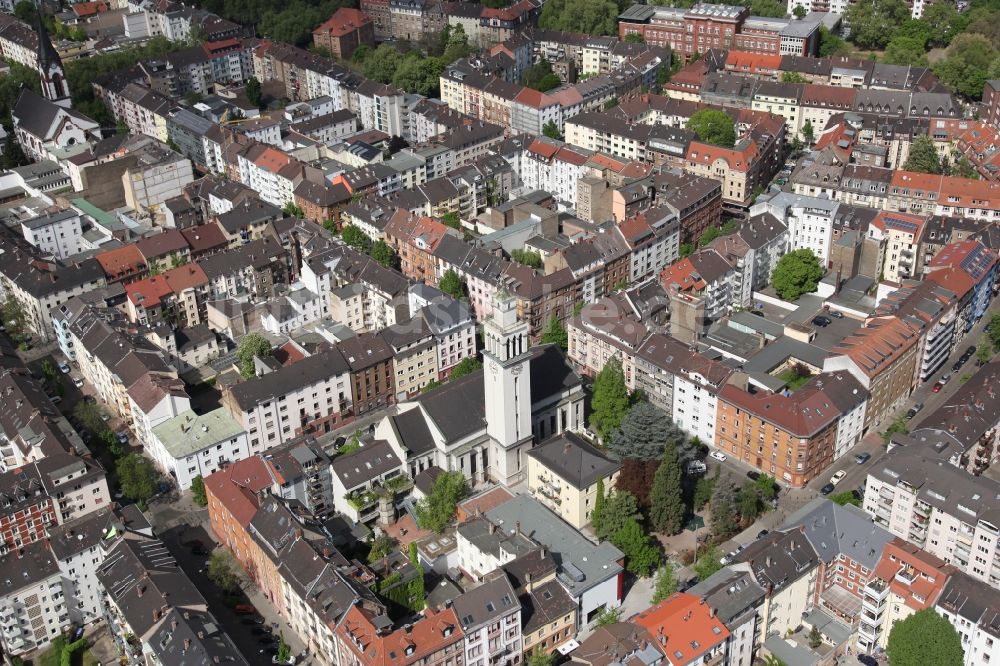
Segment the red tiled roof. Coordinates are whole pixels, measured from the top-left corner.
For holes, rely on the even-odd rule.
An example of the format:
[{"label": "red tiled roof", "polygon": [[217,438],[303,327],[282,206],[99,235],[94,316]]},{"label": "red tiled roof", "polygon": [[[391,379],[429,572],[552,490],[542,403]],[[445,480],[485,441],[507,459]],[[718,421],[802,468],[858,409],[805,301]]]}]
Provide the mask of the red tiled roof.
[{"label": "red tiled roof", "polygon": [[316,28],[312,33],[327,34],[338,37],[341,37],[350,33],[367,24],[371,23],[371,19],[363,12],[357,9],[345,7],[341,7],[325,22]]},{"label": "red tiled roof", "polygon": [[515,98],[516,102],[538,109],[551,104],[552,100],[548,95],[525,86]]},{"label": "red tiled roof", "polygon": [[398,629],[388,634],[380,634],[373,623],[371,613],[360,606],[355,605],[350,607],[336,631],[342,642],[363,666],[393,666],[414,664],[442,650],[448,646],[465,639],[454,608],[446,608],[438,612],[427,608],[421,618],[404,628]]},{"label": "red tiled roof", "polygon": [[168,296],[174,294],[163,275],[151,276],[124,286],[129,301],[136,305],[148,308],[157,306]]},{"label": "red tiled roof", "polygon": [[206,490],[219,501],[240,524],[245,530],[260,506],[256,495],[272,484],[272,479],[261,456],[252,456],[236,462],[210,475],[204,479]]},{"label": "red tiled roof", "polygon": [[115,277],[132,272],[141,271],[140,267],[145,266],[145,258],[135,245],[128,245],[100,253],[94,256],[108,277]]},{"label": "red tiled roof", "polygon": [[[954,568],[938,558],[896,537],[884,547],[882,556],[875,568],[874,575],[880,579],[888,582],[892,593],[901,598],[907,606],[915,610],[921,610],[935,604]],[[902,570],[907,574],[901,578],[896,577]],[[905,578],[912,578],[912,583],[906,583]]]},{"label": "red tiled roof", "polygon": [[633,623],[646,629],[655,639],[671,665],[676,666],[692,663],[726,641],[730,633],[723,623],[716,617],[708,604],[704,604],[698,595],[683,593],[676,593],[633,618]]}]

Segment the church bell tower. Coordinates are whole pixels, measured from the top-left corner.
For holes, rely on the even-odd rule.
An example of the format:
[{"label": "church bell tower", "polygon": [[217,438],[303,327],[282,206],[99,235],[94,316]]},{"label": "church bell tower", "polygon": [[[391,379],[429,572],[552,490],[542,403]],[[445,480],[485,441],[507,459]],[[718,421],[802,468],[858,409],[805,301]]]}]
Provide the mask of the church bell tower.
[{"label": "church bell tower", "polygon": [[38,47],[37,60],[42,89],[42,94],[45,98],[58,105],[67,108],[71,107],[70,93],[61,59],[53,46],[42,19],[42,14],[39,9],[36,27],[38,38]]}]

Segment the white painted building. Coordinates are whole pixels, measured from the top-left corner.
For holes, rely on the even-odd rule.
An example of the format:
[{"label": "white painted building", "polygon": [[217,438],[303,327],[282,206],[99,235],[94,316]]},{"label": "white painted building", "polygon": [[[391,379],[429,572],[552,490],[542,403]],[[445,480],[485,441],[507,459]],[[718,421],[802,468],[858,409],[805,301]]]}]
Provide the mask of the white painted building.
[{"label": "white painted building", "polygon": [[63,588],[62,575],[47,542],[39,541],[8,552],[0,558],[0,617],[4,618],[0,626],[0,636],[5,652],[11,655],[19,655],[37,649],[43,649],[70,624],[70,620]]},{"label": "white painted building", "polygon": [[225,409],[220,407],[204,414],[197,414],[189,410],[163,422],[153,428],[153,438],[145,450],[164,471],[174,477],[180,490],[187,490],[196,476],[206,477],[223,467],[226,463],[241,460],[262,451],[263,447],[251,451],[246,432],[229,414]]},{"label": "white painted building", "polygon": [[798,195],[787,192],[781,192],[767,200],[751,207],[751,217],[767,212],[771,214],[786,226],[789,250],[809,249],[819,258],[821,267],[828,265],[833,227],[833,223],[841,203],[825,198]]},{"label": "white painted building", "polygon": [[44,214],[22,222],[21,228],[26,240],[45,254],[54,256],[58,259],[64,259],[82,251],[82,225],[80,213],[73,209],[68,209],[62,211]]}]

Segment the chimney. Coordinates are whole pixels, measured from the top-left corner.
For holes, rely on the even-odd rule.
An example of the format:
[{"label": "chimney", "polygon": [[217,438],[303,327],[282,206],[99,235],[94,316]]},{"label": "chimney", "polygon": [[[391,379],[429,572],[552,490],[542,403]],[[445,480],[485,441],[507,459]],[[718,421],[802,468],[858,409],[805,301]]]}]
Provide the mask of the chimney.
[{"label": "chimney", "polygon": [[496,533],[496,526],[491,521],[489,524],[489,532],[491,535]]},{"label": "chimney", "polygon": [[521,533],[520,521],[516,521],[515,526],[515,533],[520,537]]},{"label": "chimney", "polygon": [[[189,649],[190,647],[190,639],[186,638],[185,638],[183,643],[185,651]],[[175,626],[177,624],[175,623],[171,623]]]}]

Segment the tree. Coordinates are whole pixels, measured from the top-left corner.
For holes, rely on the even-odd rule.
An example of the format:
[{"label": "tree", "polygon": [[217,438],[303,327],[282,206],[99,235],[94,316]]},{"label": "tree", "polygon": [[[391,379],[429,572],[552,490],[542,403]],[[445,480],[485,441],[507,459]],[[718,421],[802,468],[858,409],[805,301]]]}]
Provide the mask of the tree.
[{"label": "tree", "polygon": [[714,477],[701,477],[696,481],[694,489],[692,493],[692,509],[699,512],[711,499],[721,468],[716,468],[716,473]]},{"label": "tree", "polygon": [[464,298],[466,294],[466,288],[465,284],[454,270],[448,269],[442,276],[438,283],[438,287],[442,292],[451,296],[456,299]]},{"label": "tree", "polygon": [[617,35],[617,17],[625,7],[612,0],[551,0],[546,2],[539,20],[539,26],[548,29],[597,35]]},{"label": "tree", "polygon": [[363,253],[368,253],[372,247],[372,239],[354,224],[345,224],[341,231],[341,239],[349,246]]},{"label": "tree", "polygon": [[663,459],[656,472],[650,492],[650,505],[649,518],[652,525],[655,530],[671,535],[679,533],[682,529],[686,510],[683,497],[682,478],[682,471],[676,447],[671,443],[666,446]]},{"label": "tree", "polygon": [[449,212],[442,216],[441,221],[445,225],[454,229],[460,229],[461,225],[460,220],[458,213],[454,212]]},{"label": "tree", "polygon": [[969,99],[976,100],[980,99],[986,81],[1000,74],[1000,53],[989,38],[981,34],[962,33],[955,36],[942,59],[934,64],[933,71],[939,78],[956,92]]},{"label": "tree", "polygon": [[270,354],[272,350],[271,342],[260,333],[253,332],[246,335],[242,340],[237,348],[236,357],[241,375],[248,380],[256,375],[254,357],[264,357]]},{"label": "tree", "polygon": [[397,547],[397,541],[386,533],[382,532],[373,538],[367,558],[368,563],[373,563],[389,555]]},{"label": "tree", "polygon": [[14,5],[14,15],[15,17],[33,27],[37,21],[38,7],[35,3],[30,0],[21,0]]},{"label": "tree", "polygon": [[564,350],[568,350],[568,335],[565,328],[554,314],[548,324],[541,337],[541,343],[546,344],[557,344]]},{"label": "tree", "polygon": [[745,520],[752,521],[761,513],[762,505],[760,490],[753,481],[747,480],[741,486],[737,497],[739,515]]},{"label": "tree", "polygon": [[686,463],[694,455],[687,444],[685,434],[674,424],[666,413],[647,401],[640,401],[630,408],[621,420],[619,427],[608,440],[607,448],[621,459],[661,460],[666,446],[678,447],[682,451],[680,464]]},{"label": "tree", "polygon": [[858,46],[862,48],[881,49],[891,40],[899,26],[910,17],[910,11],[904,0],[867,0],[849,5],[844,16],[846,22],[851,28],[851,40]]},{"label": "tree", "polygon": [[819,33],[819,43],[818,52],[820,57],[832,57],[842,55],[846,55],[850,52],[850,48],[842,38],[834,34],[825,26],[820,26]]},{"label": "tree", "polygon": [[2,158],[0,165],[3,169],[7,170],[26,165],[29,161],[14,133],[9,133],[5,140]]},{"label": "tree", "polygon": [[239,590],[241,577],[234,559],[230,552],[224,548],[219,548],[212,551],[207,564],[206,575],[221,591],[232,594]]},{"label": "tree", "polygon": [[593,384],[593,392],[591,404],[592,410],[589,423],[603,440],[612,434],[621,424],[623,419],[629,411],[630,400],[621,364],[617,357],[612,357],[598,374]]},{"label": "tree", "polygon": [[449,26],[442,34],[442,38],[447,33],[447,39],[444,43],[444,48],[441,59],[444,64],[448,64],[467,57],[471,54],[472,50],[468,43],[468,38],[462,25],[458,24],[454,26]]},{"label": "tree", "polygon": [[511,258],[516,262],[531,268],[540,269],[543,267],[543,261],[540,254],[531,250],[513,249],[511,252]]},{"label": "tree", "polygon": [[735,145],[736,137],[735,125],[731,117],[725,112],[714,109],[703,109],[693,114],[689,119],[686,126],[697,135],[700,141],[725,148],[731,148]]},{"label": "tree", "polygon": [[304,213],[303,209],[292,201],[288,201],[282,208],[282,213],[284,217],[291,217],[302,218],[304,217]]},{"label": "tree", "polygon": [[715,546],[711,546],[699,557],[692,567],[699,581],[703,581],[707,579],[722,568],[719,552]]},{"label": "tree", "polygon": [[938,174],[942,173],[942,169],[941,160],[933,141],[930,136],[924,135],[916,138],[912,141],[907,161],[904,163],[904,170],[923,173],[934,174]]},{"label": "tree", "polygon": [[596,535],[602,539],[609,539],[626,525],[630,520],[637,520],[641,518],[636,499],[632,494],[622,491],[615,491],[606,496],[599,518],[599,525],[595,526]]},{"label": "tree", "polygon": [[907,422],[904,415],[900,415],[893,420],[888,427],[886,431],[880,433],[883,443],[888,444],[894,434],[908,434],[909,430],[908,429]]},{"label": "tree", "polygon": [[811,122],[807,120],[803,125],[800,131],[804,140],[811,145],[815,140],[815,132]]},{"label": "tree", "polygon": [[932,608],[926,608],[894,624],[891,629],[886,650],[892,666],[922,666],[926,664],[935,664],[935,666],[961,666],[964,662],[964,654],[959,635],[951,623]]},{"label": "tree", "polygon": [[621,609],[619,608],[605,607],[599,614],[596,621],[596,627],[606,626],[620,622]]},{"label": "tree", "polygon": [[1000,314],[993,314],[990,319],[986,327],[985,331],[989,339],[992,343],[994,351],[996,352],[1000,351]]},{"label": "tree", "polygon": [[[944,3],[932,3],[924,8],[921,19],[928,27],[929,41],[935,46],[947,46],[958,32],[960,32],[965,24],[963,18],[958,12],[954,4]],[[929,27],[933,25],[933,31]]]},{"label": "tree", "polygon": [[451,521],[456,509],[457,503],[465,495],[467,488],[465,477],[461,472],[443,472],[435,480],[430,494],[417,502],[415,509],[417,520],[421,528],[430,530],[439,533],[443,531]]},{"label": "tree", "polygon": [[419,51],[410,51],[403,59],[393,74],[391,81],[392,85],[405,91],[429,97],[437,97],[439,93],[439,81],[445,65],[442,59],[423,56]]},{"label": "tree", "polygon": [[600,532],[600,522],[605,504],[605,491],[603,479],[598,479],[595,495],[595,503],[590,518],[591,525],[597,534]]},{"label": "tree", "polygon": [[482,368],[482,363],[474,356],[463,358],[463,359],[453,367],[450,377],[452,380],[460,378],[470,374]]},{"label": "tree", "polygon": [[990,361],[994,355],[992,346],[989,340],[985,337],[980,340],[976,350],[976,357],[978,365],[984,365]]},{"label": "tree", "polygon": [[611,536],[611,542],[626,555],[626,569],[631,573],[639,577],[646,577],[656,564],[659,558],[659,551],[651,542],[650,537],[646,534],[637,520],[633,518],[625,522],[622,527]]},{"label": "tree", "polygon": [[536,645],[534,650],[530,654],[527,660],[527,666],[554,666],[555,662],[555,655],[552,653],[548,653],[543,651],[540,646]]},{"label": "tree", "polygon": [[192,481],[190,486],[192,493],[192,498],[196,505],[202,507],[206,507],[208,503],[206,493],[203,476],[198,474]]},{"label": "tree", "polygon": [[657,571],[652,603],[656,604],[662,601],[678,591],[678,585],[673,567],[669,560],[665,560]]},{"label": "tree", "polygon": [[880,60],[888,64],[904,65],[911,63],[916,66],[926,66],[928,63],[925,44],[914,38],[910,37],[896,36],[889,42],[883,55]]},{"label": "tree", "polygon": [[808,13],[808,10],[804,6],[800,5],[796,5],[793,10],[793,14],[795,18],[800,20],[806,17]]},{"label": "tree", "polygon": [[819,260],[811,249],[799,249],[785,254],[779,261],[772,274],[772,283],[779,297],[787,301],[793,301],[803,294],[815,292],[823,273]]},{"label": "tree", "polygon": [[778,0],[751,0],[750,7],[752,15],[756,16],[776,18],[782,18],[786,16],[786,5]]},{"label": "tree", "polygon": [[711,528],[714,535],[718,537],[727,537],[734,533],[738,528],[736,504],[736,493],[733,483],[728,479],[716,481],[710,502]]},{"label": "tree", "polygon": [[542,132],[544,136],[555,140],[563,140],[563,136],[559,129],[559,128],[555,121],[549,121],[542,127]]},{"label": "tree", "polygon": [[363,72],[366,77],[383,83],[390,83],[395,73],[402,64],[403,56],[392,44],[382,43],[368,55],[364,63]]},{"label": "tree", "polygon": [[781,81],[785,83],[808,83],[808,80],[801,74],[797,72],[791,71],[782,72]]},{"label": "tree", "polygon": [[371,251],[371,257],[381,265],[385,267],[393,267],[397,265],[398,258],[396,254],[383,239],[379,239],[373,245]]},{"label": "tree", "polygon": [[642,34],[638,33],[630,33],[625,36],[624,42],[632,44],[641,44],[645,43],[645,41]]},{"label": "tree", "polygon": [[812,649],[817,649],[821,646],[823,642],[821,633],[816,626],[813,626],[808,636],[808,640],[809,644]]},{"label": "tree", "polygon": [[522,79],[523,85],[541,92],[545,92],[560,85],[561,81],[558,76],[554,74],[550,63],[543,57],[539,62],[526,69]]},{"label": "tree", "polygon": [[146,502],[156,494],[158,475],[153,465],[148,459],[137,453],[133,453],[119,459],[116,463],[116,471],[122,494],[127,498],[141,502]]},{"label": "tree", "polygon": [[828,495],[828,499],[836,504],[843,506],[850,504],[855,506],[860,507],[861,503],[851,490],[844,492]]},{"label": "tree", "polygon": [[260,108],[262,96],[261,82],[255,77],[251,77],[246,82],[244,87],[245,93],[249,101],[256,106]]},{"label": "tree", "polygon": [[291,647],[284,641],[283,632],[279,632],[279,640],[275,656],[275,660],[279,663],[288,663],[291,658]]}]

